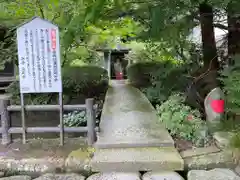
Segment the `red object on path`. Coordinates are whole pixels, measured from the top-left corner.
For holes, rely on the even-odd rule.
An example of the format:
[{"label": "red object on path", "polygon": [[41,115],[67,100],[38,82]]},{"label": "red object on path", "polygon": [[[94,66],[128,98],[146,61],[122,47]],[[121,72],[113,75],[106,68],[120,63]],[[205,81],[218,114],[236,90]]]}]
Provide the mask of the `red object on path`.
[{"label": "red object on path", "polygon": [[223,113],[224,111],[224,100],[211,100],[211,103],[210,104],[214,112],[219,113]]},{"label": "red object on path", "polygon": [[116,73],[116,79],[118,80],[122,80],[123,78],[123,73],[119,72],[121,73]]}]

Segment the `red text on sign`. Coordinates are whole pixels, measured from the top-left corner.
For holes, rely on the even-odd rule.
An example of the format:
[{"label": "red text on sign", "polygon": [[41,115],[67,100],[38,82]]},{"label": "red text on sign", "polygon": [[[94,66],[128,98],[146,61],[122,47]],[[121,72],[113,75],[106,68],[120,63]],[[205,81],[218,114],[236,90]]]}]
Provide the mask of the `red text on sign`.
[{"label": "red text on sign", "polygon": [[55,29],[51,29],[51,41],[52,49],[55,50],[56,48],[56,30]]}]

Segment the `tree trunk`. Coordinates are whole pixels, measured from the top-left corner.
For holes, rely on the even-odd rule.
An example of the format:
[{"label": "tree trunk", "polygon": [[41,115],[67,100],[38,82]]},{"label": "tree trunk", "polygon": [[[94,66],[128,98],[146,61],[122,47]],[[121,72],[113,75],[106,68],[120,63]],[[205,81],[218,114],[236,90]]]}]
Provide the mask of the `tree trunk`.
[{"label": "tree trunk", "polygon": [[211,6],[206,3],[202,3],[199,7],[200,19],[201,28],[202,42],[203,54],[204,68],[207,69],[217,69],[219,68],[219,64],[218,60],[217,51],[216,45],[215,38],[213,23],[213,10],[212,6]]},{"label": "tree trunk", "polygon": [[201,26],[202,44],[203,57],[204,67],[199,69],[196,73],[195,71],[197,77],[193,81],[188,89],[187,98],[186,102],[192,106],[197,108],[203,112],[204,112],[204,100],[208,93],[214,88],[219,86],[218,80],[217,79],[217,75],[218,75],[217,71],[219,68],[219,64],[218,60],[216,44],[215,39],[213,23],[213,10],[212,6],[211,6],[206,3],[203,3],[199,5],[200,22]]},{"label": "tree trunk", "polygon": [[7,32],[7,28],[4,27],[0,25],[0,41],[4,41],[4,38]]},{"label": "tree trunk", "polygon": [[232,57],[240,53],[240,15],[240,11],[236,5],[234,1],[232,1],[232,2],[228,4],[228,9],[227,7],[228,15],[228,50],[229,60],[230,65],[234,63]]}]

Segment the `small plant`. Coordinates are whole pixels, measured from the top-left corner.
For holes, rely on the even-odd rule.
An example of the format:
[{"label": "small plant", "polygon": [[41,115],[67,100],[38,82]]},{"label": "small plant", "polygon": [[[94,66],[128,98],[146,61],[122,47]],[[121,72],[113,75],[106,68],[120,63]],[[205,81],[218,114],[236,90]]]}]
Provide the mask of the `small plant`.
[{"label": "small plant", "polygon": [[[72,111],[74,112],[69,112],[69,113],[64,115],[63,118],[64,122],[64,126],[69,127],[73,127],[86,126],[87,124],[87,120],[86,111]],[[97,109],[96,114],[95,112],[96,117],[95,115],[96,122],[96,126],[98,126],[99,122],[99,118],[101,113],[101,110],[99,108],[100,105],[96,104],[98,105],[95,105],[95,109]]]},{"label": "small plant", "polygon": [[165,126],[169,131],[172,136],[176,136],[192,142],[197,146],[201,146],[205,145],[208,141],[207,129],[206,122],[201,119],[201,115],[199,111],[198,110],[194,110],[190,107],[184,104],[185,97],[183,95],[179,94],[173,94],[175,95],[170,96],[167,101],[160,105],[157,105],[157,110],[159,117],[159,119]]},{"label": "small plant", "polygon": [[66,113],[63,117],[64,122],[64,126],[69,127],[74,127],[85,126],[87,122],[86,113],[85,111],[74,111],[72,112],[71,112],[67,114]]}]

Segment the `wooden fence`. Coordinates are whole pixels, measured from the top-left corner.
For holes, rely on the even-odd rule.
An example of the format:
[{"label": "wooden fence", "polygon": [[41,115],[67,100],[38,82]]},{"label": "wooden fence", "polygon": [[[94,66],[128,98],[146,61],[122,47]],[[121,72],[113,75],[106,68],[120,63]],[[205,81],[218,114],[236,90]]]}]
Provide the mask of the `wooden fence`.
[{"label": "wooden fence", "polygon": [[[63,137],[64,132],[69,133],[87,133],[87,141],[89,146],[93,145],[96,139],[96,130],[97,132],[96,124],[94,104],[94,99],[90,98],[86,100],[85,104],[75,105],[63,105],[63,110],[71,111],[76,110],[86,110],[87,122],[87,127],[63,127],[63,129],[60,128],[62,127],[27,127],[23,124],[22,123],[22,127],[10,127],[11,118],[10,113],[13,112],[20,111],[21,113],[22,107],[26,111],[60,111],[61,106],[59,105],[26,105],[23,107],[22,106],[18,105],[10,105],[10,96],[2,95],[0,97],[0,105],[1,121],[1,125],[0,132],[2,135],[2,145],[6,145],[11,143],[12,141],[11,134],[20,134],[25,135],[28,133],[50,133],[48,132],[56,133],[60,133],[60,141],[63,146],[64,139],[64,135]],[[23,139],[23,143],[25,143],[24,141]]]}]

